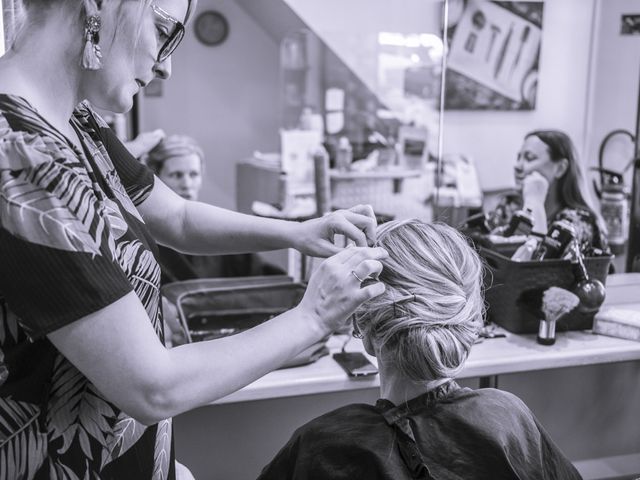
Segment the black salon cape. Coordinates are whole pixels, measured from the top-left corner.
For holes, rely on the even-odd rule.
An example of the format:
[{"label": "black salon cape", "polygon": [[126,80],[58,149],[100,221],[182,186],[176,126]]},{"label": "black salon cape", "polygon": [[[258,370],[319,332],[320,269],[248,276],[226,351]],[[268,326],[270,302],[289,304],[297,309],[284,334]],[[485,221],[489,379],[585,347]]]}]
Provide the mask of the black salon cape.
[{"label": "black salon cape", "polygon": [[399,407],[386,400],[379,400],[376,405],[354,404],[333,411],[315,419],[298,429],[260,476],[258,480],[377,480],[429,479],[440,480],[500,480],[505,479],[566,480],[581,479],[580,474],[560,451],[524,403],[512,394],[494,389],[471,390],[450,382]]}]

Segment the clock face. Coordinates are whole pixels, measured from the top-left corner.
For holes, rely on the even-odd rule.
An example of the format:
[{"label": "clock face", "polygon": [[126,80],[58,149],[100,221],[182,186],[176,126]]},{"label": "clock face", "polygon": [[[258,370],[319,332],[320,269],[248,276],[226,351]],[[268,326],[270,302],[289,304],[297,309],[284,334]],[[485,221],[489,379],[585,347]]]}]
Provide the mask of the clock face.
[{"label": "clock face", "polygon": [[229,26],[227,20],[221,13],[214,11],[204,11],[197,16],[194,27],[197,38],[206,45],[218,45],[224,42],[229,32]]}]

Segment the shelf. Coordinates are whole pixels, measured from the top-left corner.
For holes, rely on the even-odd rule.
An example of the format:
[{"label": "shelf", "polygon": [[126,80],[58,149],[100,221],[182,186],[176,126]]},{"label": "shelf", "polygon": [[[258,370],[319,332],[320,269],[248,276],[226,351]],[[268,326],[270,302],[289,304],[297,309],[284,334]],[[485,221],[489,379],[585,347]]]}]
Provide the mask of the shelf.
[{"label": "shelf", "polygon": [[330,172],[330,178],[337,180],[375,179],[400,179],[418,177],[425,173],[423,170],[390,169],[388,170],[377,170],[361,172],[353,171],[341,171],[333,169]]}]

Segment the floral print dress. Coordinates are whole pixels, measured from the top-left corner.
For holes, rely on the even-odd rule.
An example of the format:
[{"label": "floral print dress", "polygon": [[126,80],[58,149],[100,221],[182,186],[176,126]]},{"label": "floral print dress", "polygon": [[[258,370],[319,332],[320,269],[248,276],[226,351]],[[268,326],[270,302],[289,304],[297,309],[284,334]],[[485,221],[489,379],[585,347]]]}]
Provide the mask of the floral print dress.
[{"label": "floral print dress", "polygon": [[175,478],[171,420],[166,420],[147,428],[117,408],[47,340],[46,335],[108,305],[132,291],[139,297],[161,342],[164,336],[160,304],[160,270],[154,256],[157,248],[135,206],[145,200],[153,186],[153,173],[132,158],[105,124],[86,102],[79,105],[71,122],[84,143],[81,152],[20,97],[0,94],[0,479],[47,479],[56,480],[115,479],[171,479]]},{"label": "floral print dress", "polygon": [[[548,219],[549,225],[555,221],[560,220],[564,220],[570,223],[574,228],[577,240],[582,253],[586,256],[595,256],[606,255],[610,253],[608,242],[606,236],[599,227],[596,217],[593,212],[585,208],[577,208],[565,207],[558,211],[553,217]],[[522,198],[519,193],[514,192],[510,194],[503,196],[496,208],[488,216],[488,222],[493,228],[501,226],[508,225],[514,213],[523,208]]]}]

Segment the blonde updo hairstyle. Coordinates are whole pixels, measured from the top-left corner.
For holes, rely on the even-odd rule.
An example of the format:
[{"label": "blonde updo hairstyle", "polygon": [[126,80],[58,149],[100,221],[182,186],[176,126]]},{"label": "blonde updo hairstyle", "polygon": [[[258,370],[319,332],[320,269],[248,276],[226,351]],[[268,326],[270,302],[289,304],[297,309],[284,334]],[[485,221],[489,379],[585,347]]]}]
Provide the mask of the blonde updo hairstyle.
[{"label": "blonde updo hairstyle", "polygon": [[356,313],[355,323],[365,339],[374,346],[379,361],[389,365],[410,380],[417,382],[454,377],[460,372],[483,323],[484,304],[482,286],[483,267],[480,258],[458,231],[444,224],[430,224],[412,218],[412,220],[390,222],[379,227],[377,245],[386,249],[390,256],[382,262],[384,267],[379,279],[386,285],[386,292],[362,305]]}]

